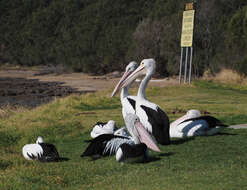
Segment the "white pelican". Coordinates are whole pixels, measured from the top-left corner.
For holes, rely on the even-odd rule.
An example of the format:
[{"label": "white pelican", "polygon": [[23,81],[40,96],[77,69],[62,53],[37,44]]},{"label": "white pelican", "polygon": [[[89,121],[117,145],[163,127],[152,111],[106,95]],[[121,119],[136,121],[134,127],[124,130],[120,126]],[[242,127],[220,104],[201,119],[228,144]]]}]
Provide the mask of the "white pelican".
[{"label": "white pelican", "polygon": [[165,145],[170,144],[169,125],[169,119],[164,111],[157,105],[151,102],[146,99],[145,90],[150,79],[155,72],[156,67],[156,63],[154,59],[150,58],[150,59],[143,59],[139,67],[127,78],[126,78],[118,88],[124,88],[134,81],[137,77],[141,76],[145,76],[143,80],[141,82],[138,92],[136,100],[136,114],[140,119],[141,123],[143,123],[144,127],[154,136],[158,143]]},{"label": "white pelican", "polygon": [[[160,151],[160,150],[153,140],[152,139],[152,138],[145,129],[140,122],[139,118],[136,115],[132,114],[127,114],[125,118],[126,125],[131,137],[122,136],[118,136],[113,134],[106,134],[100,135],[97,137],[91,140],[91,142],[81,156],[81,157],[88,156],[94,157],[94,158],[116,154],[117,151],[122,144],[127,144],[131,146],[131,147],[136,145],[135,144],[145,143],[147,147],[155,151],[161,152]],[[123,156],[126,157],[122,154],[118,153],[117,160],[121,161]]]},{"label": "white pelican", "polygon": [[116,129],[117,129],[115,123],[115,121],[111,120],[110,119],[107,123],[99,122],[98,122],[94,125],[93,129],[90,134],[92,138],[96,138],[98,136],[102,134],[113,134]]},{"label": "white pelican", "polygon": [[118,129],[115,123],[115,121],[111,120],[110,119],[107,123],[101,122],[97,122],[94,126],[90,134],[92,138],[95,138],[100,135],[107,134],[113,134],[117,136],[121,136],[130,137],[130,135],[129,135],[126,127],[123,127]]},{"label": "white pelican", "polygon": [[36,141],[36,144],[28,144],[23,147],[22,150],[23,155],[25,159],[30,160],[38,160],[42,162],[48,162],[55,161],[59,161],[59,155],[54,145],[48,143],[44,143],[43,138],[39,136]]},{"label": "white pelican", "polygon": [[225,127],[227,126],[217,119],[211,116],[201,116],[199,110],[189,110],[185,115],[172,122],[170,128],[170,136],[172,137],[179,138],[197,136],[202,136],[213,135],[219,132]]},{"label": "white pelican", "polygon": [[141,159],[141,161],[143,161],[147,160],[148,156],[148,151],[147,147],[155,151],[160,152],[160,150],[153,140],[152,139],[152,138],[141,123],[139,118],[137,115],[133,114],[128,114],[125,118],[125,122],[127,129],[132,137],[134,142],[134,146],[133,144],[124,143],[120,145],[116,153],[116,160],[120,162],[133,161],[133,159]]},{"label": "white pelican", "polygon": [[[136,96],[130,96],[128,91],[131,85],[134,81],[133,81],[123,88],[122,89],[120,96],[120,98],[122,106],[122,114],[124,119],[127,113],[131,113],[135,114],[135,108],[136,100]],[[119,88],[119,86],[121,86],[124,80],[137,68],[137,64],[135,61],[131,61],[126,67],[125,72],[116,86],[113,92],[112,91],[112,96],[114,96],[117,92]]]}]

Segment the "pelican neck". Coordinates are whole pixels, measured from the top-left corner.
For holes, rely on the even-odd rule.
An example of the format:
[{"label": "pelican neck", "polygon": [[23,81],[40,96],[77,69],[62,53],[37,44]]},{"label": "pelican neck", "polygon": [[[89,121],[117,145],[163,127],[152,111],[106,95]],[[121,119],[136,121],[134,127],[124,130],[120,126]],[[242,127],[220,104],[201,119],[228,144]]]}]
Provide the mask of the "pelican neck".
[{"label": "pelican neck", "polygon": [[137,93],[138,98],[142,99],[146,99],[145,88],[146,90],[147,85],[151,78],[151,75],[150,74],[146,74],[146,75],[142,81],[141,82],[140,86],[138,90],[138,95]]}]

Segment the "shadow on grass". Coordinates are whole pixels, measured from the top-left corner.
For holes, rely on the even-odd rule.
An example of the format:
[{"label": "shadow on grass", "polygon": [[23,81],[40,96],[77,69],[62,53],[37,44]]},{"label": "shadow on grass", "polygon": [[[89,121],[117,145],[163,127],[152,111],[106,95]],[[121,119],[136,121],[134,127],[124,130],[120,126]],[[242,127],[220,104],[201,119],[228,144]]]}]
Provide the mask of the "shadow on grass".
[{"label": "shadow on grass", "polygon": [[222,132],[214,135],[215,136],[224,136],[222,135],[227,136],[234,136],[239,134],[228,133]]},{"label": "shadow on grass", "polygon": [[61,157],[58,159],[58,163],[59,162],[69,161],[70,159],[69,158]]},{"label": "shadow on grass", "polygon": [[166,157],[171,156],[175,154],[174,152],[169,152],[167,153],[163,153],[159,154],[159,156],[164,157]]},{"label": "shadow on grass", "polygon": [[195,139],[195,137],[189,137],[189,138],[175,139],[171,140],[171,144],[174,145],[179,145],[190,141]]},{"label": "shadow on grass", "polygon": [[153,156],[151,157],[149,157],[148,160],[140,162],[138,163],[145,163],[143,164],[153,162],[161,160],[161,158]]},{"label": "shadow on grass", "polygon": [[162,159],[161,157],[166,157],[171,156],[175,154],[174,152],[170,152],[166,153],[162,153],[157,156],[151,156],[148,158],[149,159],[141,162],[137,162],[140,163],[145,163],[143,164],[147,163],[154,162],[158,161]]}]

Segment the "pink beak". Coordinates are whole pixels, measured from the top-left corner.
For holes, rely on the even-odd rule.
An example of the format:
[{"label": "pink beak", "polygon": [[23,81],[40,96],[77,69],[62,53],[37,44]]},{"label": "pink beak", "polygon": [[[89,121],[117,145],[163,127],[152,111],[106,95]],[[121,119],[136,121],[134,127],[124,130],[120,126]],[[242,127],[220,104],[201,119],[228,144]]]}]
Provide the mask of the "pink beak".
[{"label": "pink beak", "polygon": [[125,80],[130,74],[132,72],[126,71],[123,75],[118,83],[115,88],[111,95],[112,98],[118,91],[121,87],[122,84]]},{"label": "pink beak", "polygon": [[157,145],[154,141],[150,134],[147,131],[141,123],[142,122],[135,122],[135,127],[139,135],[139,137],[141,142],[146,144],[148,148],[152,150],[157,152],[161,152],[161,151]]}]

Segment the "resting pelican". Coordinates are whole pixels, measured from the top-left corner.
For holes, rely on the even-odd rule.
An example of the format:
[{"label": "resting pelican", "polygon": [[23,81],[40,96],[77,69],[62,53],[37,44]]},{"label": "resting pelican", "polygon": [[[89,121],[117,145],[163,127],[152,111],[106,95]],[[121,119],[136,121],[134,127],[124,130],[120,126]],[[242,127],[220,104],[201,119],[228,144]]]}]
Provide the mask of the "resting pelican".
[{"label": "resting pelican", "polygon": [[123,81],[119,88],[124,88],[134,81],[137,77],[141,76],[145,76],[143,80],[141,82],[138,92],[136,100],[136,114],[140,119],[141,123],[143,123],[144,127],[154,136],[158,143],[165,145],[170,144],[169,125],[169,119],[165,112],[157,105],[151,102],[146,99],[145,91],[146,87],[152,76],[155,72],[156,67],[156,63],[154,59],[150,58],[150,59],[143,59],[139,67],[127,78]]},{"label": "resting pelican", "polygon": [[117,129],[115,123],[115,121],[111,120],[110,119],[107,123],[99,122],[98,122],[94,125],[93,129],[90,134],[92,138],[96,138],[98,136],[102,134],[113,134],[116,129]]},{"label": "resting pelican", "polygon": [[185,115],[179,118],[173,122],[171,123],[170,132],[170,136],[173,137],[179,138],[197,136],[202,136],[213,135],[219,132],[225,127],[227,127],[227,126],[217,119],[211,116],[201,116],[199,110],[189,110]]},{"label": "resting pelican", "polygon": [[118,129],[115,124],[115,121],[111,120],[110,119],[107,123],[99,122],[96,123],[93,128],[91,132],[91,134],[90,132],[92,138],[95,138],[100,135],[107,134],[113,134],[117,136],[124,136],[129,137],[128,131],[127,131],[126,127],[123,127]]},{"label": "resting pelican", "polygon": [[[145,129],[140,122],[139,118],[136,115],[132,114],[127,114],[125,118],[126,125],[131,137],[122,136],[118,136],[113,134],[106,134],[100,135],[94,139],[90,140],[92,141],[80,157],[89,156],[97,158],[98,157],[111,155],[116,154],[116,153],[121,145],[126,144],[130,145],[131,147],[136,145],[135,144],[145,143],[147,147],[155,151],[161,152],[160,151],[160,150],[153,140],[152,139],[152,138]],[[126,154],[122,154],[118,153],[117,159],[118,161],[122,161]],[[143,148],[143,144],[142,146],[138,146],[142,148]],[[123,149],[122,152],[124,152]]]},{"label": "resting pelican", "polygon": [[54,145],[48,143],[44,143],[43,138],[39,136],[36,141],[36,144],[29,144],[25,145],[22,149],[23,156],[28,160],[38,160],[42,162],[48,162],[55,161],[59,161],[59,155]]},{"label": "resting pelican", "polygon": [[[134,81],[133,81],[123,88],[122,89],[120,96],[122,107],[122,114],[124,119],[127,113],[132,113],[134,114],[135,112],[136,96],[130,96],[128,91],[131,85]],[[131,61],[126,67],[125,72],[116,86],[113,92],[112,91],[112,96],[114,96],[117,92],[119,88],[119,86],[121,86],[124,80],[137,68],[137,64],[135,61]]]},{"label": "resting pelican", "polygon": [[125,143],[121,144],[116,153],[116,160],[120,162],[132,161],[132,159],[141,159],[141,161],[143,161],[147,160],[148,156],[148,151],[147,147],[155,151],[160,152],[160,150],[153,140],[152,141],[152,137],[149,134],[145,129],[140,120],[138,116],[134,114],[128,114],[125,118],[125,122],[127,129],[132,137],[134,142],[135,143],[131,145],[127,143]]}]

